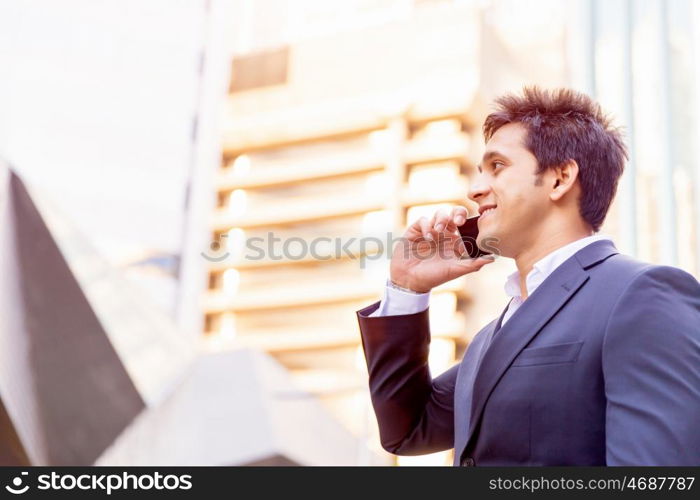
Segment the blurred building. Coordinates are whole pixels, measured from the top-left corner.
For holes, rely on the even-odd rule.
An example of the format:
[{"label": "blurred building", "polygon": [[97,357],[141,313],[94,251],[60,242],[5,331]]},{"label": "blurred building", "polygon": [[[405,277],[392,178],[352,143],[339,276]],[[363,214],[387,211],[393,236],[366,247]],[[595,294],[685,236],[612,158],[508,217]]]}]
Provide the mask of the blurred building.
[{"label": "blurred building", "polygon": [[[161,331],[147,332],[146,339],[120,338],[121,342],[112,342],[114,333],[124,333],[123,322],[105,322],[105,312],[129,305],[119,294],[118,286],[112,296],[113,306],[108,307],[96,289],[106,284],[110,278],[92,275],[87,288],[85,278],[95,270],[94,262],[85,262],[86,253],[79,251],[72,263],[82,269],[77,277],[26,187],[14,171],[0,161],[0,217],[2,221],[0,239],[0,261],[4,278],[0,287],[0,465],[90,465],[145,406],[144,393],[149,396],[158,377],[143,377],[143,363],[134,354],[134,342],[144,354],[163,354],[168,348],[164,345],[148,345]],[[136,319],[151,319],[137,308],[133,313]],[[132,340],[131,349],[124,349],[127,340]],[[174,362],[172,350],[166,358]],[[129,368],[122,361],[122,356],[128,359]]]},{"label": "blurred building", "polygon": [[360,457],[364,464],[386,465],[386,458],[368,452],[364,442],[351,434],[315,400],[293,385],[286,370],[263,352],[239,349],[231,352],[202,355],[193,343],[187,343],[165,313],[156,308],[149,298],[100,257],[55,206],[25,184],[13,170],[0,161],[0,216],[3,220],[0,253],[5,278],[0,293],[0,465],[356,465]]},{"label": "blurred building", "polygon": [[[263,349],[285,365],[301,387],[319,398],[345,426],[377,449],[376,426],[367,394],[366,373],[354,311],[380,298],[388,272],[391,238],[399,238],[409,222],[438,208],[470,203],[465,196],[481,150],[481,125],[490,93],[539,73],[544,84],[563,84],[565,55],[561,29],[518,45],[516,53],[538,43],[542,61],[502,74],[500,83],[491,85],[494,64],[515,56],[510,47],[484,27],[486,11],[475,2],[422,2],[384,1],[341,4],[324,2],[240,2],[232,32],[241,35],[234,41],[229,91],[226,103],[222,161],[215,180],[216,204],[211,222],[211,247],[202,255],[208,262],[208,286],[204,302],[204,336],[213,349],[239,345]],[[436,374],[446,369],[461,355],[471,336],[501,307],[498,293],[477,298],[473,292],[484,277],[468,276],[435,289],[431,301],[432,342],[431,366]],[[440,464],[448,458],[442,453],[428,460]]]},{"label": "blurred building", "polygon": [[618,194],[604,228],[615,237],[619,249],[643,260],[680,267],[696,276],[700,275],[700,130],[698,123],[700,108],[700,37],[697,27],[700,23],[700,3],[690,0],[616,0],[609,2],[590,0],[583,4],[589,15],[588,32],[588,55],[580,60],[582,67],[589,67],[580,81],[625,130],[631,157],[618,189]]},{"label": "blurred building", "polygon": [[[460,203],[475,211],[465,195],[483,146],[480,127],[494,97],[530,84],[573,87],[595,96],[625,130],[632,155],[602,232],[612,237],[621,251],[654,262],[676,265],[696,274],[699,270],[700,180],[696,159],[699,130],[686,116],[698,106],[697,36],[691,29],[699,11],[691,2],[573,0],[569,2],[362,0],[338,3],[314,1],[237,0],[224,24],[229,27],[230,78],[223,114],[221,158],[207,193],[213,205],[208,223],[210,246],[201,253],[208,274],[201,315],[205,342],[214,350],[243,345],[267,351],[291,371],[297,384],[319,398],[345,426],[377,450],[376,426],[366,390],[366,373],[354,311],[380,298],[387,274],[391,242],[417,217]],[[505,260],[435,290],[431,299],[431,368],[438,374],[460,357],[471,337],[506,305],[502,285],[513,264]],[[439,453],[433,457],[399,459],[399,463],[443,463],[450,458]]]}]

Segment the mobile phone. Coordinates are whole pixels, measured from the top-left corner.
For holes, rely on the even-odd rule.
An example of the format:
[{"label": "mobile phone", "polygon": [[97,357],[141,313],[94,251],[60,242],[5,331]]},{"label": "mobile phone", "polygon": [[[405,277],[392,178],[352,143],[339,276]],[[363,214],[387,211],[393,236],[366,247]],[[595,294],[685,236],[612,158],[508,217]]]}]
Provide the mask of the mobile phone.
[{"label": "mobile phone", "polygon": [[485,255],[490,255],[490,252],[485,252],[478,247],[476,242],[479,230],[477,222],[481,215],[468,218],[462,226],[458,226],[458,230],[470,258],[476,258]]}]

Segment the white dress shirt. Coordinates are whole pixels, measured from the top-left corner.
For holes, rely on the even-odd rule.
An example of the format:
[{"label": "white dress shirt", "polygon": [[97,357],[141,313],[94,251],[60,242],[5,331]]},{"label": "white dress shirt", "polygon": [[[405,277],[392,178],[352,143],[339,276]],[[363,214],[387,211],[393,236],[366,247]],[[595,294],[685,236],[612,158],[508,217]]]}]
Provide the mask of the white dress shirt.
[{"label": "white dress shirt", "polygon": [[[561,247],[547,255],[535,263],[526,278],[526,287],[528,296],[532,295],[537,288],[555,269],[581,249],[596,241],[611,239],[607,236],[596,234],[575,241]],[[386,286],[379,308],[369,316],[374,317],[412,314],[424,311],[428,308],[430,292],[422,293],[410,293]],[[507,295],[512,299],[500,325],[504,325],[507,321],[524,302],[520,288],[520,275],[517,270],[508,276],[504,288]]]}]

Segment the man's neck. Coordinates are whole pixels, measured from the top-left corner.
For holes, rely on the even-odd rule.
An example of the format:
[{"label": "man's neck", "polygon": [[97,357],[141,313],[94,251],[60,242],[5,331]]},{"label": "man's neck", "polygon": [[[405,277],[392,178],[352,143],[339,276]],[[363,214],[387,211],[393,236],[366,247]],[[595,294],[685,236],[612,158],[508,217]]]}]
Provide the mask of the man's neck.
[{"label": "man's neck", "polygon": [[519,274],[520,287],[522,300],[525,300],[528,295],[526,284],[526,278],[532,269],[534,264],[546,256],[558,249],[566,245],[582,238],[590,236],[594,234],[590,229],[583,228],[576,231],[556,231],[551,233],[546,237],[542,237],[538,238],[538,244],[530,246],[515,257],[515,261]]}]

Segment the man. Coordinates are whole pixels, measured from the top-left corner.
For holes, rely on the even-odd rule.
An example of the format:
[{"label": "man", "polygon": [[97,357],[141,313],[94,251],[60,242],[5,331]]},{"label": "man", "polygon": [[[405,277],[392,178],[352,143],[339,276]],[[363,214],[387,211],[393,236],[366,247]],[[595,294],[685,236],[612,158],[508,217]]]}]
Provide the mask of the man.
[{"label": "man", "polygon": [[357,312],[369,373],[369,384],[384,449],[399,455],[423,454],[454,448],[454,465],[700,465],[700,285],[693,276],[677,268],[644,263],[619,253],[611,240],[596,235],[611,204],[627,155],[620,134],[588,96],[566,89],[547,91],[527,87],[521,96],[508,95],[497,100],[498,110],[487,117],[484,126],[486,148],[468,197],[479,204],[478,247],[495,247],[500,255],[514,259],[517,270],[507,279],[506,292],[512,298],[502,313],[475,336],[460,363],[433,380],[428,368],[429,332],[428,303],[430,289],[465,274],[477,271],[493,259],[462,259],[465,249],[456,230],[468,216],[464,206],[414,222],[394,250],[384,299]]}]

